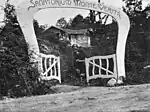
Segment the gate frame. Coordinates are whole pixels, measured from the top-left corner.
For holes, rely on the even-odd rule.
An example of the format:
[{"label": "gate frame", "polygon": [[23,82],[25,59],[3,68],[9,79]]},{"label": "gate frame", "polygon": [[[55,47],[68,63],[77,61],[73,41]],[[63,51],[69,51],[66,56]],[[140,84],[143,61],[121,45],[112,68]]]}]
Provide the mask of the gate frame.
[{"label": "gate frame", "polygon": [[118,69],[118,76],[121,77],[125,77],[125,49],[127,37],[130,27],[130,23],[129,18],[126,13],[121,10],[121,8],[117,8],[116,9],[115,4],[109,5],[104,1],[100,3],[92,1],[84,0],[19,0],[19,2],[15,0],[10,0],[9,3],[15,6],[15,11],[17,15],[17,19],[20,25],[22,30],[25,37],[26,42],[29,44],[29,54],[34,51],[36,54],[32,54],[31,61],[35,62],[39,62],[39,67],[41,63],[40,63],[38,55],[39,55],[39,48],[35,33],[33,25],[33,20],[35,13],[39,11],[39,10],[51,8],[74,8],[79,9],[92,10],[108,14],[109,15],[116,19],[116,20],[118,24],[118,36],[117,43],[116,54]]},{"label": "gate frame", "polygon": [[[50,80],[55,79],[59,81],[60,84],[61,82],[61,78],[60,63],[60,57],[53,55],[48,55],[41,53],[40,52],[40,57],[41,59],[40,60],[42,61],[43,56],[45,59],[43,64],[41,61],[41,65],[39,69],[43,70],[42,71],[40,78],[43,80]],[[56,75],[55,73],[54,77],[52,74],[53,71],[51,71],[51,76],[47,76],[48,72],[54,67],[55,67],[55,71]],[[53,64],[51,63],[48,69],[47,67],[47,58],[51,59],[49,60],[50,62],[53,57],[54,60]],[[44,73],[43,69],[43,65],[46,66],[46,70]],[[56,65],[57,67],[58,70],[57,70],[56,69]],[[56,71],[58,72],[57,73],[56,72]]]},{"label": "gate frame", "polygon": [[[89,58],[85,58],[86,72],[86,76],[87,82],[89,85],[89,81],[92,79],[103,78],[115,78],[117,81],[118,79],[117,65],[116,54],[111,54],[113,55],[101,56],[94,56]],[[100,59],[98,60],[104,59],[108,60],[109,59],[113,59],[114,66],[113,71],[113,75],[108,75],[108,71],[107,72],[107,74],[105,75],[101,74],[93,76],[95,75],[94,74],[91,76],[90,77],[89,70],[89,65],[92,64],[93,66],[93,63],[89,61],[97,59]],[[104,69],[102,66],[102,62],[99,66],[98,64],[99,68],[99,71],[101,67],[102,70],[103,69]],[[108,63],[106,70],[104,71],[109,70],[107,69],[109,68],[108,64],[109,66],[109,62],[106,61],[107,65]],[[94,69],[93,67],[92,71]],[[102,73],[101,72],[101,71],[98,72]]]}]

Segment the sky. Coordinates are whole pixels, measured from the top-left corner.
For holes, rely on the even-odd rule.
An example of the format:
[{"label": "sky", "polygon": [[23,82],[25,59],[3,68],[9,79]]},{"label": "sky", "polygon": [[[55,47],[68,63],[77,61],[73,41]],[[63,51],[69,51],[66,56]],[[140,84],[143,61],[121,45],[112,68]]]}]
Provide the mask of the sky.
[{"label": "sky", "polygon": [[[88,10],[78,9],[69,9],[65,8],[67,9],[49,9],[43,10],[39,12],[37,12],[35,16],[34,15],[35,19],[37,19],[40,24],[46,24],[48,23],[50,25],[55,25],[58,19],[62,18],[60,17],[65,17],[65,19],[69,20],[69,19],[74,17],[78,14],[80,14],[84,17],[88,16],[89,11]],[[108,4],[110,4],[114,3],[117,7],[120,7],[121,6],[121,2],[119,3],[117,2],[122,0],[106,0],[104,1]],[[99,0],[85,0],[88,1],[96,1],[96,2]],[[100,0],[103,1],[105,0]]]},{"label": "sky", "polygon": [[36,20],[39,20],[37,21],[41,24],[45,24],[49,23],[51,25],[55,25],[58,19],[61,19],[59,18],[63,17],[67,20],[69,20],[69,19],[74,17],[78,14],[80,14],[84,17],[87,16],[89,11],[88,10],[74,9],[66,9],[68,8],[64,9],[60,9],[56,8],[58,9],[48,9],[42,10],[36,13],[36,15],[34,16]]},{"label": "sky", "polygon": [[[53,25],[55,25],[57,20],[61,18],[61,17],[65,17],[68,21],[69,18],[73,18],[74,17],[78,14],[80,14],[84,17],[87,16],[89,11],[81,9],[60,9],[48,8],[50,9],[45,9],[40,11],[35,14],[34,18],[37,20],[38,20],[39,24],[42,25],[48,24],[48,26]],[[105,1],[106,4],[111,5],[109,4],[114,4],[114,5],[119,8],[123,5],[122,4],[121,0],[101,0],[101,2]],[[150,4],[150,0],[143,0],[143,7],[145,7],[149,1]],[[3,11],[0,11],[0,21],[2,20],[3,16]],[[4,5],[5,1],[6,0],[0,0],[0,5]],[[85,0],[88,1],[98,1],[96,0]]]},{"label": "sky", "polygon": [[[40,23],[38,24],[43,25],[48,24],[48,26],[53,25],[55,25],[58,19],[62,18],[60,17],[65,17],[66,20],[70,20],[69,19],[74,17],[78,14],[80,14],[84,17],[86,17],[87,16],[89,12],[88,10],[78,9],[62,9],[58,8],[60,9],[56,8],[58,9],[54,8],[56,9],[48,8],[50,9],[45,9],[40,11],[35,14],[34,19],[35,19]],[[105,0],[105,1],[107,4],[111,4],[113,3],[118,7],[121,5],[119,4],[120,2],[118,4],[118,0]],[[0,0],[0,4],[4,4],[4,1],[6,0]],[[3,15],[1,11],[0,14],[0,19],[3,18]],[[96,1],[97,3],[97,0],[85,0],[88,1]],[[100,0],[102,1],[104,0]],[[120,1],[122,0],[119,0]]]},{"label": "sky", "polygon": [[[2,7],[0,7],[0,27],[1,26],[5,25],[2,23],[1,22],[2,21],[4,17],[4,13],[2,9]],[[4,6],[5,2],[5,0],[0,0],[0,6]]]}]

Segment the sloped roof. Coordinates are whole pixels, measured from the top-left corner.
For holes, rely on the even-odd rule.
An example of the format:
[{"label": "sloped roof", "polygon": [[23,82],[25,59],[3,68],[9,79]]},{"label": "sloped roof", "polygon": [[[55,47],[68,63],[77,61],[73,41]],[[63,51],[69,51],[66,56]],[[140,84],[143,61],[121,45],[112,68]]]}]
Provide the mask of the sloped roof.
[{"label": "sloped roof", "polygon": [[53,28],[64,32],[65,31],[61,28],[54,26],[52,26],[48,28],[43,31],[43,33],[47,33],[48,32]]},{"label": "sloped roof", "polygon": [[80,29],[65,29],[54,26],[52,26],[45,30],[43,33],[47,33],[50,32],[51,29],[56,29],[62,32],[69,34],[78,35],[76,34],[80,35],[85,34],[88,32],[88,29],[94,28],[107,31],[111,32],[112,31],[117,29],[116,24],[117,23],[112,23],[114,24],[108,24],[104,26],[103,27],[98,24],[87,24],[83,25],[83,24],[78,25],[78,27],[82,28]]},{"label": "sloped roof", "polygon": [[74,30],[68,29],[64,29],[65,32],[69,34],[83,34],[87,33],[88,30],[86,29]]},{"label": "sloped roof", "polygon": [[58,27],[52,26],[50,27],[43,32],[43,33],[47,33],[53,28],[61,31],[65,33],[72,34],[83,34],[87,33],[88,29],[82,29],[78,30],[68,29],[63,29]]}]

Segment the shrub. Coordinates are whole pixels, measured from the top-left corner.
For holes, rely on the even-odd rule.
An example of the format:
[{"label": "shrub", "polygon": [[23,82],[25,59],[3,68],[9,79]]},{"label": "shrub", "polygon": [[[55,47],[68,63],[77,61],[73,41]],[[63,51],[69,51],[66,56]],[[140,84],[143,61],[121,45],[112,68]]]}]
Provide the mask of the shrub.
[{"label": "shrub", "polygon": [[51,85],[49,84],[45,84],[47,83],[38,80],[39,76],[39,74],[37,68],[32,66],[32,63],[29,62],[28,49],[28,48],[25,42],[24,38],[19,36],[13,35],[14,36],[9,36],[4,39],[3,38],[3,43],[4,43],[2,47],[5,47],[5,50],[2,52],[0,52],[0,92],[1,96],[16,97],[28,96],[35,95],[51,93],[53,91],[50,89]]}]

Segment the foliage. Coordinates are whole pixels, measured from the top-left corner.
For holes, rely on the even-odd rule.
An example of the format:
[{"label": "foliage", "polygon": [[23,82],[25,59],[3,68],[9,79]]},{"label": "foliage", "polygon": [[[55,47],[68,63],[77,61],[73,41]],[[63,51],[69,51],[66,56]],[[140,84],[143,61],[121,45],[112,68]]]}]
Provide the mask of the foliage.
[{"label": "foliage", "polygon": [[62,18],[58,19],[56,25],[57,27],[64,28],[67,26],[67,22],[63,16]]},{"label": "foliage", "polygon": [[[28,51],[27,46],[23,37],[22,32],[17,21],[15,14],[13,13],[14,7],[8,4],[5,9],[5,25],[0,35],[1,45],[2,49],[0,53],[0,84],[1,82],[0,89],[0,97],[3,96],[15,97],[35,95],[50,93],[54,93],[53,92],[50,87],[54,84],[50,81],[39,81],[38,79],[39,75],[37,69],[38,68],[33,67],[29,60]],[[127,42],[126,51],[126,72],[127,74],[126,83],[130,84],[145,83],[149,83],[150,78],[149,75],[149,68],[144,70],[144,67],[148,61],[145,57],[149,57],[150,50],[149,52],[150,47],[147,43],[149,42],[149,32],[150,27],[147,25],[150,23],[150,19],[148,14],[149,8],[147,6],[145,10],[141,10],[141,1],[133,0],[125,0],[126,4],[124,10],[129,16],[131,23],[131,27],[128,38]],[[73,18],[68,22],[63,18],[59,19],[56,25],[59,27],[64,28],[79,29],[83,25],[88,25],[92,23],[96,26],[98,24],[100,29],[93,30],[92,34],[92,41],[95,46],[91,49],[83,50],[85,52],[89,52],[90,56],[95,55],[105,55],[115,53],[116,46],[117,34],[113,35],[108,32],[115,32],[117,28],[112,31],[106,31],[105,27],[103,27],[102,23],[102,19],[108,19],[101,17],[101,15],[94,11],[90,11],[90,15],[84,18],[82,15],[78,15]],[[40,46],[40,51],[46,54],[54,54],[61,57],[61,66],[62,82],[65,83],[75,85],[85,85],[85,79],[81,80],[81,77],[76,73],[76,69],[73,64],[74,58],[72,53],[76,50],[69,46],[68,42],[61,40],[57,38],[49,38],[48,40],[44,40],[44,37],[41,37],[41,33],[43,32],[44,28],[42,25],[41,27],[35,19],[34,24],[35,31],[38,37],[38,41]],[[95,21],[95,17],[97,14],[99,17],[99,21]],[[96,83],[96,81],[93,82]]]},{"label": "foliage", "polygon": [[[33,66],[31,65],[33,65],[29,60],[30,56],[28,56],[28,47],[26,43],[19,25],[14,12],[13,11],[15,10],[13,6],[9,4],[8,3],[4,9],[5,13],[5,20],[4,18],[5,25],[2,29],[1,33],[0,34],[0,38],[1,42],[0,47],[0,59],[1,57],[0,64],[0,96],[17,97],[26,96],[44,94],[50,93],[54,92],[49,88],[53,85],[48,82],[39,81],[39,79],[38,79],[40,74],[38,72],[37,67]],[[35,29],[41,30],[43,29],[39,27],[38,23],[34,22]]]},{"label": "foliage", "polygon": [[136,13],[142,11],[142,0],[123,0],[125,3],[124,11],[130,16],[135,16]]},{"label": "foliage", "polygon": [[142,1],[140,0],[124,0],[126,4],[125,8],[124,6],[124,11],[126,12],[130,19],[131,25],[130,31],[128,37],[126,48],[126,71],[127,75],[126,82],[129,83],[139,84],[140,83],[148,83],[148,79],[149,81],[150,79],[148,76],[149,75],[148,73],[149,69],[144,69],[145,66],[150,63],[149,58],[149,51],[150,47],[148,43],[149,43],[149,32],[148,34],[149,30],[150,32],[148,24],[150,21],[150,19],[147,12],[149,11],[149,6],[148,6],[144,9],[142,9]]},{"label": "foliage", "polygon": [[[108,15],[104,15],[103,17],[101,13],[90,10],[89,15],[85,17],[84,17],[80,14],[78,14],[74,17],[69,19],[71,20],[68,21],[63,17],[57,20],[56,26],[61,28],[68,29],[82,29],[82,27],[87,28],[94,28],[94,26],[96,27],[97,26],[101,27],[100,26],[105,24],[106,24],[106,23],[108,19]],[[99,19],[95,19],[97,18],[97,15]],[[103,23],[101,22],[104,21]],[[93,26],[91,25],[95,25]]]},{"label": "foliage", "polygon": [[72,20],[71,26],[74,28],[75,27],[77,26],[75,25],[82,24],[83,18],[83,16],[79,14],[75,16]]},{"label": "foliage", "polygon": [[45,27],[44,25],[39,25],[38,21],[34,19],[33,21],[33,25],[34,27],[35,33],[37,36],[42,35],[40,34],[44,31]]},{"label": "foliage", "polygon": [[[125,59],[126,67],[127,79],[131,81],[131,82],[135,82],[135,81],[139,82],[143,81],[144,82],[147,77],[144,76],[147,76],[142,74],[146,74],[144,67],[146,64],[148,58],[146,58],[149,50],[149,46],[147,43],[150,41],[147,39],[149,33],[147,33],[149,28],[148,26],[149,20],[148,16],[146,11],[141,9],[141,1],[137,0],[125,0],[126,6],[125,5],[124,10],[128,15],[129,16],[131,23],[131,28],[129,33],[127,42],[126,47],[126,55]],[[105,22],[102,23],[102,19],[104,19],[103,21],[107,21],[107,14],[104,18],[100,13],[99,16],[99,21],[94,20],[94,16],[99,15],[94,11],[90,11],[89,16],[83,18],[82,15],[78,15],[73,18],[69,28],[74,29],[81,29],[81,27],[86,26],[87,23],[89,27],[94,22],[94,26],[92,32],[90,32],[90,36],[92,36],[92,40],[91,38],[92,43],[95,47],[92,48],[92,55],[105,55],[115,53],[116,49],[117,41],[117,30],[118,30],[117,26],[116,21],[112,21],[114,22],[109,26],[113,26],[109,28],[106,27]],[[74,71],[74,67],[71,67],[67,69],[73,71]],[[99,24],[99,27],[96,27],[97,24]],[[76,75],[72,73],[73,76],[77,76]],[[75,80],[73,77],[71,78]],[[67,73],[66,76],[68,75]],[[72,76],[67,76],[70,77]]]},{"label": "foliage", "polygon": [[[14,36],[10,35],[12,36],[7,36],[5,40],[2,41],[4,42],[3,47],[6,49],[2,52],[0,52],[0,59],[1,57],[0,64],[0,81],[1,85],[0,87],[0,91],[3,96],[13,97],[30,96],[30,95],[45,94],[49,92],[45,89],[48,87],[51,87],[51,85],[47,86],[43,83],[38,80],[39,75],[36,67],[33,67],[31,63],[29,61],[29,57],[27,51],[28,51],[27,46],[24,39],[22,37],[18,36]],[[42,90],[39,89],[43,88],[42,89]],[[51,91],[51,89],[48,90]]]},{"label": "foliage", "polygon": [[61,75],[62,83],[74,85],[80,85],[80,81],[79,76],[77,76],[75,69],[75,67],[73,65],[73,52],[74,50],[69,46],[68,42],[55,39],[56,40],[50,39],[46,40],[42,39],[42,41],[40,38],[38,42],[40,46],[40,51],[45,54],[53,54],[57,56],[60,56],[60,61]]}]

